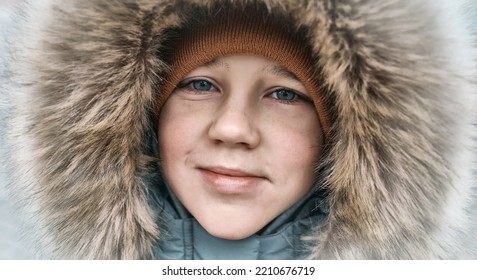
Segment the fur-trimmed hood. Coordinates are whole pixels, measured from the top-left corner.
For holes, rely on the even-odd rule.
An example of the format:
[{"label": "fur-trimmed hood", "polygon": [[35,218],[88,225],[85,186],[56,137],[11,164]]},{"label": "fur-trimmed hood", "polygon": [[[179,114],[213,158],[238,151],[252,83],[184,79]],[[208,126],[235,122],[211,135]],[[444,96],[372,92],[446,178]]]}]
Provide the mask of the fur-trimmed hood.
[{"label": "fur-trimmed hood", "polygon": [[154,244],[162,237],[158,219],[148,203],[149,185],[148,174],[157,170],[150,142],[155,140],[152,112],[163,77],[168,68],[159,53],[167,42],[166,31],[180,26],[195,8],[210,9],[225,4],[239,7],[246,4],[264,3],[271,13],[287,14],[298,27],[304,27],[316,57],[314,64],[324,83],[326,97],[332,104],[331,144],[322,164],[325,173],[319,187],[326,190],[329,215],[324,227],[316,228],[309,238],[314,244],[311,258],[327,259],[332,258],[458,258],[464,251],[463,236],[469,229],[468,209],[472,193],[473,141],[477,86],[476,54],[464,12],[465,6],[455,0],[345,0],[277,1],[150,0],[76,1],[48,0],[21,4],[17,18],[16,31],[4,64],[0,102],[2,109],[2,150],[8,185],[32,221],[37,243],[49,258],[131,259],[151,257]]}]

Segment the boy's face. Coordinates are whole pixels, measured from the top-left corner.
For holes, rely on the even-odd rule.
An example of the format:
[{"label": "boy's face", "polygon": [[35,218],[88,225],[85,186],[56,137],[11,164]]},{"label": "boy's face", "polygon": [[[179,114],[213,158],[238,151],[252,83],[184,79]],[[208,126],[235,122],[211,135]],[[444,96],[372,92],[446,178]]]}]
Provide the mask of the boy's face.
[{"label": "boy's face", "polygon": [[194,70],[185,77],[162,108],[159,125],[159,144],[163,170],[174,192],[189,211],[210,234],[223,239],[243,239],[259,231],[276,217],[295,203],[309,191],[314,180],[314,164],[319,158],[323,140],[319,120],[313,104],[302,83],[289,72],[273,61],[260,56],[250,55],[233,55],[219,58]]}]

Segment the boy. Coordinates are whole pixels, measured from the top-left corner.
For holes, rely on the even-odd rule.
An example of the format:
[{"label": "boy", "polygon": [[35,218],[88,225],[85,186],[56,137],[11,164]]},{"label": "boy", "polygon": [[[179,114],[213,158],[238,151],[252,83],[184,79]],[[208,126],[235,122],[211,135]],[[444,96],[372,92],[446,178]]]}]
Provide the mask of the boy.
[{"label": "boy", "polygon": [[474,48],[462,11],[456,1],[165,1],[49,1],[25,4],[16,39],[12,42],[0,105],[7,116],[2,122],[5,182],[23,203],[26,214],[32,217],[33,240],[47,258],[129,259],[144,258],[176,259],[221,258],[261,259],[322,258],[386,258],[390,259],[467,257],[461,233],[469,230],[468,210],[472,173],[476,66]]}]

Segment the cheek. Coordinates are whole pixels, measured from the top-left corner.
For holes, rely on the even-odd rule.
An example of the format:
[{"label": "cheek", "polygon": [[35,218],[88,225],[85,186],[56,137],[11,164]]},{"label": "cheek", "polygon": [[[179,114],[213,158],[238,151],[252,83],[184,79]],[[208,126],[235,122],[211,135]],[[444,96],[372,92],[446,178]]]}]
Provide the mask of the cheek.
[{"label": "cheek", "polygon": [[175,100],[171,97],[164,106],[161,112],[158,127],[159,154],[160,154],[162,165],[165,170],[170,169],[170,166],[175,164],[180,158],[190,150],[194,143],[195,137],[193,136],[197,134],[198,125],[197,118],[192,117],[183,106],[177,106]]},{"label": "cheek", "polygon": [[159,146],[159,151],[162,161],[169,162],[170,155],[177,154],[181,150],[187,148],[187,141],[186,133],[188,125],[187,121],[180,118],[172,118],[167,114],[161,114],[160,118],[161,117],[158,128]]},{"label": "cheek", "polygon": [[214,110],[207,106],[196,105],[195,102],[186,102],[176,95],[172,94],[163,107],[159,116],[158,133],[160,146],[167,146],[167,149],[171,148],[174,149],[174,147],[184,143],[196,141],[199,134],[203,132],[210,119],[210,112]]},{"label": "cheek", "polygon": [[275,120],[274,125],[269,125],[270,145],[269,152],[272,156],[271,160],[276,167],[277,174],[286,185],[293,185],[300,188],[308,188],[314,180],[314,167],[320,156],[323,139],[318,118],[314,112],[307,115],[302,115],[299,120],[292,118],[288,122],[287,120],[279,121]]}]

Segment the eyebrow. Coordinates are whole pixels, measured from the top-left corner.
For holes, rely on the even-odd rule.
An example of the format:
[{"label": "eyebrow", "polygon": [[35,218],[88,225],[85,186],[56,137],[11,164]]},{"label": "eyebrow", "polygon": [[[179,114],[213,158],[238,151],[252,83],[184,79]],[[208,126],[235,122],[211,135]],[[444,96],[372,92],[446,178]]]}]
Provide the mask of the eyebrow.
[{"label": "eyebrow", "polygon": [[217,67],[224,68],[227,70],[230,68],[229,64],[225,62],[219,58],[217,58],[213,60],[204,64],[204,66],[214,68],[219,68]]},{"label": "eyebrow", "polygon": [[274,75],[280,77],[288,78],[293,79],[299,81],[298,77],[294,74],[286,69],[285,67],[278,65],[275,65],[271,66],[267,66],[262,69],[263,72]]},{"label": "eyebrow", "polygon": [[[299,78],[293,73],[289,71],[284,67],[280,65],[268,65],[270,66],[265,66],[262,70],[262,72],[280,77],[292,79],[299,81]],[[214,68],[223,68],[227,70],[229,70],[230,66],[228,63],[219,58],[217,58],[213,60],[204,64],[204,66]]]}]

